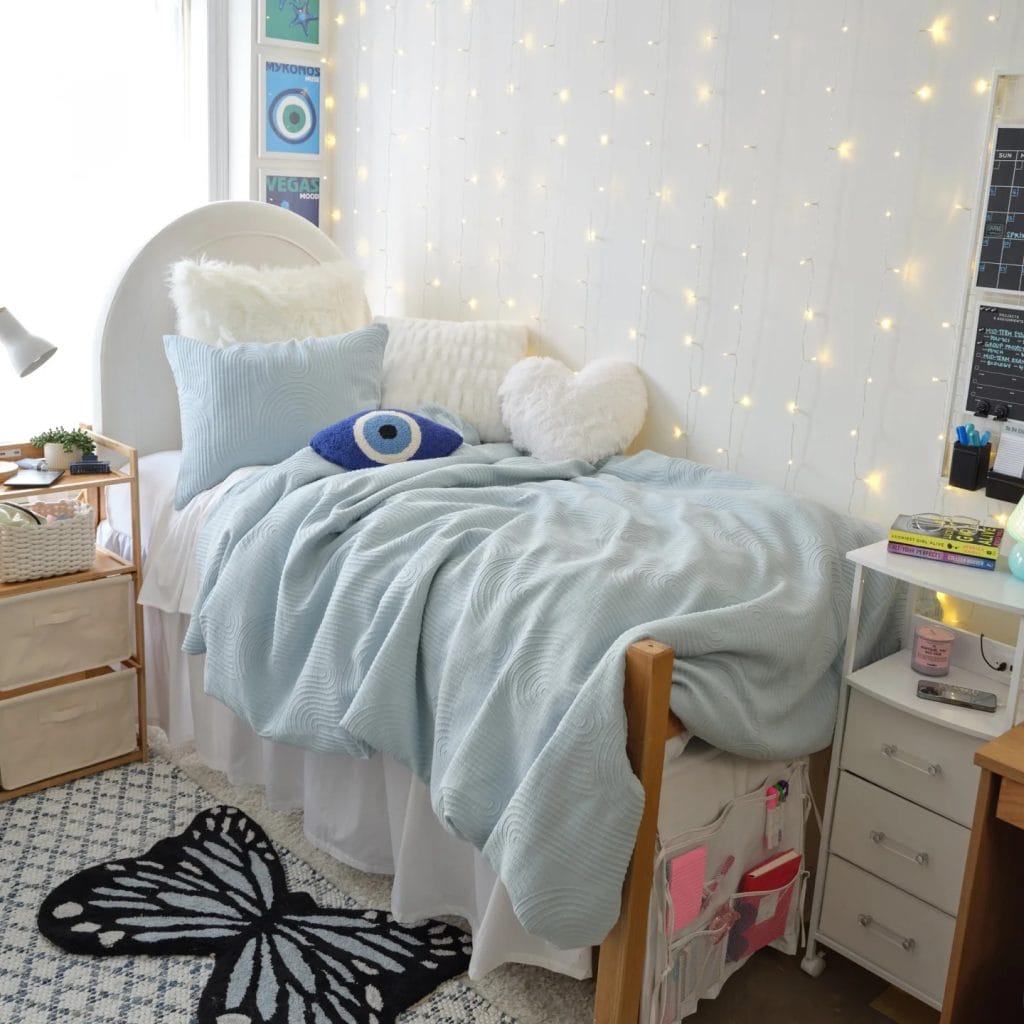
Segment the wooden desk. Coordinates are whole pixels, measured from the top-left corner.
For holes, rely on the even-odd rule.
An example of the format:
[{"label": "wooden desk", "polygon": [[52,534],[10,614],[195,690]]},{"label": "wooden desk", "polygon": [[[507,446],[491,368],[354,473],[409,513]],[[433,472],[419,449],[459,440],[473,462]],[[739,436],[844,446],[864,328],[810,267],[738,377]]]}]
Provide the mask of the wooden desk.
[{"label": "wooden desk", "polygon": [[977,749],[973,760],[982,768],[950,965],[944,994],[941,1024],[997,1024],[1024,1021],[1024,724]]}]

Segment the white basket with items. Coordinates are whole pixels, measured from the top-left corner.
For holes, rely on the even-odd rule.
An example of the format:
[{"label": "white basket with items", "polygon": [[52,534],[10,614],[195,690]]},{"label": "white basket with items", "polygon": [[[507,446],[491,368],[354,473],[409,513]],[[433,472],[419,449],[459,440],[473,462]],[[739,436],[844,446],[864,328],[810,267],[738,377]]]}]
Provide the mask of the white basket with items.
[{"label": "white basket with items", "polygon": [[92,507],[86,503],[71,499],[56,501],[38,501],[31,503],[0,502],[0,584],[33,580],[79,572],[90,568],[95,558],[95,529]]}]

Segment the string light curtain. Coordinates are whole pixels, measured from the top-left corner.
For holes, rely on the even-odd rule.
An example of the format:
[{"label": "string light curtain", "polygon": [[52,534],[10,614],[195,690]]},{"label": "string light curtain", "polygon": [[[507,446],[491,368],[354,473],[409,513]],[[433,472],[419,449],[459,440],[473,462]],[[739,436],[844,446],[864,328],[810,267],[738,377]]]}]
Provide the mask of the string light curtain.
[{"label": "string light curtain", "polygon": [[899,4],[802,0],[534,0],[385,3],[339,0],[334,48],[340,126],[336,169],[339,240],[363,262],[374,309],[394,314],[527,320],[544,351],[577,367],[599,355],[633,359],[647,372],[652,402],[643,445],[721,466],[885,523],[897,513],[946,501],[940,481],[955,362],[973,247],[994,71],[1024,71],[1024,4],[913,0]]},{"label": "string light curtain", "polygon": [[[164,223],[205,200],[206,170],[188,140],[185,37],[189,13],[187,0],[160,0],[99,6],[72,0],[54,0],[42,13],[18,4],[0,4],[0,122],[5,128],[0,176],[3,213],[0,222],[0,299],[29,330],[57,344],[58,352],[45,368],[22,380],[0,367],[0,440],[23,439],[49,426],[92,420],[93,346],[99,315],[116,280],[137,248]],[[145,388],[145,382],[126,380],[126,386]]]}]

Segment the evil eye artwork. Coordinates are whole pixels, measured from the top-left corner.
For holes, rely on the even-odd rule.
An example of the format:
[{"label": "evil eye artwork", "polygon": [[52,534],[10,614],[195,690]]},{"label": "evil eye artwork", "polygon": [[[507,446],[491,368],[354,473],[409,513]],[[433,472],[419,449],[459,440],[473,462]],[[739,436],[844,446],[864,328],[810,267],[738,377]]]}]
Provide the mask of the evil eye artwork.
[{"label": "evil eye artwork", "polygon": [[462,444],[463,438],[459,433],[439,423],[409,412],[388,409],[361,412],[321,430],[310,440],[311,447],[324,459],[351,470],[408,461],[438,458],[448,455]]},{"label": "evil eye artwork", "polygon": [[268,113],[270,123],[276,135],[285,142],[295,145],[306,141],[313,133],[316,127],[316,116],[315,103],[306,90],[298,88],[291,88],[283,91],[274,97]]}]

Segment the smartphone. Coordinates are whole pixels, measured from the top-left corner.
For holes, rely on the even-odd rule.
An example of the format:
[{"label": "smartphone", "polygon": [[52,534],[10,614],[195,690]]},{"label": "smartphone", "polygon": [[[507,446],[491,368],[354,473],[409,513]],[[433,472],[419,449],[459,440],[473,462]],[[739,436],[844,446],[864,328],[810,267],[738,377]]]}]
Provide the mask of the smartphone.
[{"label": "smartphone", "polygon": [[997,708],[997,699],[995,693],[962,687],[933,680],[918,679],[917,695],[923,699],[994,713]]}]

